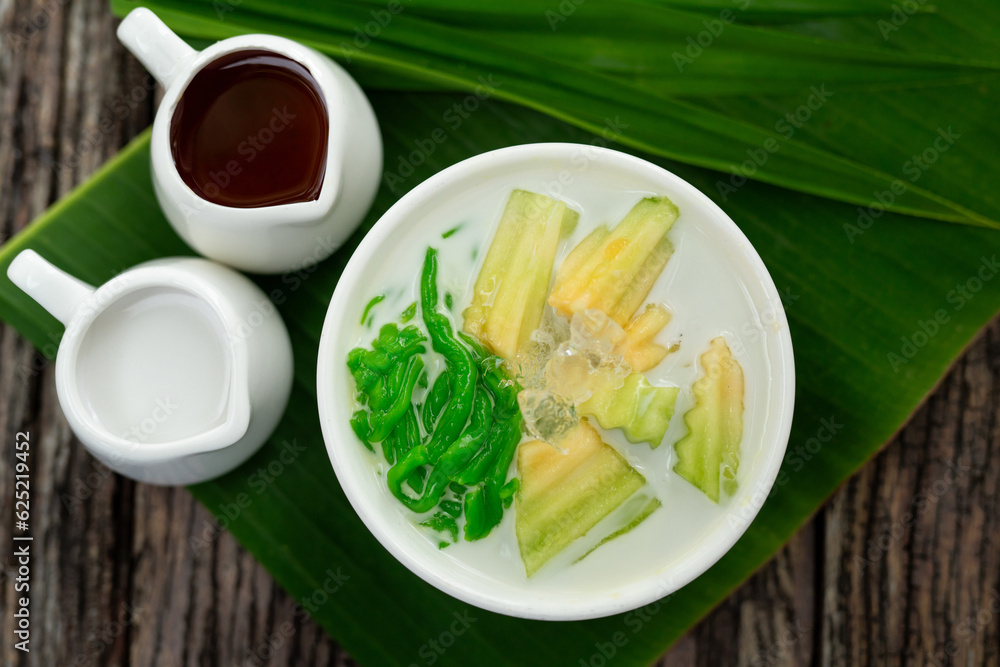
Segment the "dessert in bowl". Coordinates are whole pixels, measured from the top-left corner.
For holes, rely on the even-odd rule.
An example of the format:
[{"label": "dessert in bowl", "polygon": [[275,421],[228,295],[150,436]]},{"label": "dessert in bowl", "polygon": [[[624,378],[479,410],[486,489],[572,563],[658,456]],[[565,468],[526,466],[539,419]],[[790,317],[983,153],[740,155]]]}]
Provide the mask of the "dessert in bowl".
[{"label": "dessert in bowl", "polygon": [[412,571],[445,592],[482,608],[525,618],[565,620],[605,616],[645,605],[682,587],[717,561],[746,529],[771,489],[787,443],[794,399],[793,350],[779,295],[758,255],[734,223],[696,188],[656,165],[613,150],[573,144],[536,144],[502,149],[455,164],[413,189],[382,217],[352,256],[333,295],[321,338],[317,378],[320,417],[330,460],[353,507],[378,540]]}]

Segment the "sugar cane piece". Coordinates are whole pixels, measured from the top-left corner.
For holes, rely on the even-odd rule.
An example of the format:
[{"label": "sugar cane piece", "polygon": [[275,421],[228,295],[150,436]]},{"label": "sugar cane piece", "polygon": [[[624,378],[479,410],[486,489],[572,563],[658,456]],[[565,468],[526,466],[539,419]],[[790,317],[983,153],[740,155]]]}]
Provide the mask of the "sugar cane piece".
[{"label": "sugar cane piece", "polygon": [[464,312],[464,330],[477,338],[494,353],[506,359],[514,357],[540,323],[560,237],[574,227],[578,214],[563,203],[542,195],[515,189],[510,196],[474,287],[471,304]]},{"label": "sugar cane piece", "polygon": [[580,414],[593,416],[603,429],[621,428],[627,439],[633,443],[646,442],[655,449],[662,441],[674,412],[674,407],[679,391],[679,387],[664,387],[652,386],[641,373],[633,373],[627,377],[621,387],[599,390],[577,408]]},{"label": "sugar cane piece", "polygon": [[657,366],[667,355],[671,349],[657,343],[652,340],[669,322],[671,318],[670,312],[663,306],[659,304],[647,304],[647,306],[624,327],[626,337],[624,342],[619,345],[618,350],[635,372],[644,372]]},{"label": "sugar cane piece", "polygon": [[518,471],[520,478],[520,489],[516,496],[515,531],[521,556],[528,576],[532,575],[548,561],[588,531],[646,484],[645,478],[611,447],[602,441],[598,433],[582,421],[563,442],[563,452],[540,440],[523,443],[518,448]]},{"label": "sugar cane piece", "polygon": [[568,317],[581,310],[596,309],[605,312],[621,326],[627,324],[649,293],[673,250],[666,236],[679,215],[677,207],[666,197],[648,197],[637,203],[615,228],[606,234],[598,230],[586,237],[567,259],[569,264],[561,269],[548,301],[559,314]]},{"label": "sugar cane piece", "polygon": [[724,338],[720,336],[711,341],[709,349],[700,358],[703,375],[693,385],[695,404],[683,417],[689,433],[674,445],[679,460],[673,468],[678,474],[704,492],[713,502],[718,503],[723,490],[730,494],[736,489],[736,475],[739,463],[739,451],[743,430],[744,390],[744,377],[742,369],[733,356]]}]

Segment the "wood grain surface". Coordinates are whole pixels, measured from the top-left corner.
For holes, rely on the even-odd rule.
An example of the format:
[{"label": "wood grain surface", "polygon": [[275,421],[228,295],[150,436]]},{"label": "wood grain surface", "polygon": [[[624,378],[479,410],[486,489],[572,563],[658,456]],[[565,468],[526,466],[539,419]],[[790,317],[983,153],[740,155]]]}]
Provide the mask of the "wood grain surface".
[{"label": "wood grain surface", "polygon": [[[210,516],[185,490],[142,486],[107,473],[75,442],[57,406],[52,368],[9,327],[0,326],[0,621],[0,658],[4,665],[72,666],[231,665],[352,665],[354,661],[313,623],[295,618],[292,601],[261,566],[227,534],[196,554],[185,545]],[[775,558],[660,659],[660,666],[778,665],[1000,665],[1000,422],[1000,321],[995,321],[975,342],[912,421],[876,459],[863,468]],[[151,121],[156,95],[144,70],[118,46],[106,0],[0,0],[0,234],[6,239],[85,178]],[[32,579],[32,652],[27,656],[13,648],[14,562],[11,551],[14,432],[28,430],[32,437],[32,531],[35,537]]]}]

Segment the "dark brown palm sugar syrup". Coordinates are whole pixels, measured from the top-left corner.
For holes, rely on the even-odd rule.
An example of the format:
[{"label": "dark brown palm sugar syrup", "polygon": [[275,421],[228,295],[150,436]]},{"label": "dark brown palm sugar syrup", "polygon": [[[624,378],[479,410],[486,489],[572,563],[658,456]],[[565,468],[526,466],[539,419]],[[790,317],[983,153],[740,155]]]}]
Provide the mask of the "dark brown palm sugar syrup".
[{"label": "dark brown palm sugar syrup", "polygon": [[249,208],[310,201],[318,198],[324,179],[328,132],[327,108],[318,84],[306,67],[291,59],[270,51],[245,50],[220,57],[198,72],[184,91],[175,109],[170,128],[170,141],[174,162],[184,182],[203,199],[223,206]]}]

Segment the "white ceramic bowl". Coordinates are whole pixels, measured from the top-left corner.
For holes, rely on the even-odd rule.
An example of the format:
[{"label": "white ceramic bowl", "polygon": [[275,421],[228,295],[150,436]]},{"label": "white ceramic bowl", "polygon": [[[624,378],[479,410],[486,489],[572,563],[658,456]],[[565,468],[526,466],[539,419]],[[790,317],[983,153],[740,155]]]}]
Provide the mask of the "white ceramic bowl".
[{"label": "white ceramic bowl", "polygon": [[[478,607],[513,616],[551,620],[572,620],[599,617],[634,609],[672,593],[705,571],[731,548],[755,516],[775,481],[787,445],[794,403],[794,373],[791,341],[779,295],[762,261],[735,223],[712,201],[687,182],[656,165],[624,153],[588,146],[555,143],[516,146],[486,153],[456,164],[422,183],[393,206],[366,236],[346,267],[330,303],[320,343],[317,383],[320,419],[328,453],[339,480],[355,510],[382,545],[414,573],[441,590]],[[373,473],[376,458],[355,438],[348,421],[354,408],[353,383],[345,364],[346,353],[363,334],[373,338],[375,331],[364,333],[356,322],[366,303],[393,277],[398,285],[417,281],[401,258],[422,255],[428,244],[442,244],[439,226],[456,215],[454,206],[474,201],[495,224],[511,186],[533,189],[574,202],[601,195],[600,190],[667,194],[682,211],[674,230],[684,224],[697,231],[698,239],[679,246],[650,298],[668,303],[676,311],[692,307],[669,274],[674,263],[680,272],[699,269],[684,265],[683,255],[701,244],[743,285],[751,323],[728,331],[729,344],[758,344],[765,366],[747,374],[747,406],[738,490],[704,523],[690,510],[710,501],[668,469],[644,469],[645,475],[660,475],[671,490],[672,503],[653,513],[665,522],[698,522],[696,538],[679,546],[648,520],[627,536],[632,562],[604,570],[586,560],[572,566],[584,574],[538,578],[498,577],[452,555],[458,546],[442,550],[412,525],[411,515],[383,489],[385,479]],[[697,357],[715,333],[700,330],[691,318],[683,344],[672,371],[685,376],[677,384],[684,390],[696,376]],[[662,468],[670,459],[672,443],[685,432],[681,400],[663,445],[655,451]],[[613,221],[611,211],[588,215],[585,209],[579,227]],[[500,526],[513,540],[509,510]],[[477,230],[485,247],[492,235],[487,228]],[[688,281],[693,295],[705,289]],[[571,576],[588,576],[584,587]]]}]

